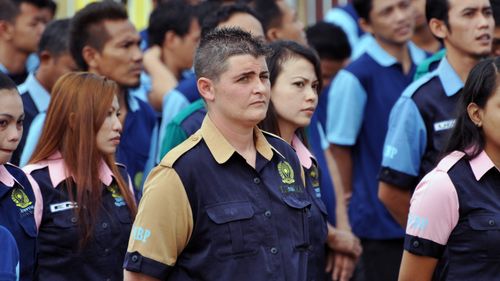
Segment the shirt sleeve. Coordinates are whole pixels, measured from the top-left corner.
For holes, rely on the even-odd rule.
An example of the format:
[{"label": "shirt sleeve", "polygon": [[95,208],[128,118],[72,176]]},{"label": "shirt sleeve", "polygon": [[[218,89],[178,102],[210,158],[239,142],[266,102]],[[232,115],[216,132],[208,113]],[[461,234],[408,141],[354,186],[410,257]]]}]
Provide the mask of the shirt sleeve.
[{"label": "shirt sleeve", "polygon": [[124,263],[124,269],[134,272],[139,272],[163,280],[167,277],[176,262],[177,258],[186,246],[191,236],[193,227],[193,218],[191,208],[185,190],[179,177],[175,170],[164,166],[158,166],[152,172],[145,183],[144,194],[139,206],[138,213],[134,222]]},{"label": "shirt sleeve", "polygon": [[0,256],[0,280],[18,280],[19,275],[18,274],[19,258],[19,254],[16,242],[14,238],[10,232],[4,227],[0,226],[0,248],[2,249],[2,253]]},{"label": "shirt sleeve", "polygon": [[446,172],[436,169],[431,172],[419,183],[411,200],[405,239],[405,250],[417,255],[428,256],[436,258],[440,258],[444,250],[450,235],[452,231],[458,223],[459,215],[459,204],[457,192],[451,180]]},{"label": "shirt sleeve", "polygon": [[344,145],[351,146],[355,144],[358,134],[362,124],[367,97],[367,95],[359,80],[351,73],[345,70],[341,70],[334,79],[328,93],[327,122],[327,140],[331,143],[339,145]]},{"label": "shirt sleeve", "polygon": [[427,144],[427,133],[423,119],[416,105],[412,99],[406,96],[401,96],[393,108],[389,118],[388,130],[386,136],[382,161],[382,168],[379,177],[381,181],[406,189],[412,189],[416,186],[421,164],[421,159],[425,151]]}]

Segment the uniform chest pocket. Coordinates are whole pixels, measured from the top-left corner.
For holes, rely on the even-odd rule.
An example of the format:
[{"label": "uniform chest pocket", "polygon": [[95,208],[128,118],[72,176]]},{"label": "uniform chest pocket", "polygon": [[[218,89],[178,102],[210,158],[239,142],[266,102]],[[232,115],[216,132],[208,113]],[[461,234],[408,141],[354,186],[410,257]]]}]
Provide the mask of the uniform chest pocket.
[{"label": "uniform chest pocket", "polygon": [[500,259],[500,214],[476,214],[469,216],[469,224],[472,230],[475,237],[471,237],[472,243],[477,243],[481,247],[480,251],[486,254],[485,259]]},{"label": "uniform chest pocket", "polygon": [[289,231],[297,249],[302,250],[308,250],[310,243],[310,220],[311,214],[310,210],[311,206],[311,202],[308,200],[291,196],[286,196],[282,198],[284,202],[291,210],[289,218]]},{"label": "uniform chest pocket", "polygon": [[37,230],[35,221],[33,217],[31,216],[26,216],[19,221],[19,223],[24,231],[28,237],[35,238],[37,235]]},{"label": "uniform chest pocket", "polygon": [[254,215],[254,210],[250,202],[228,202],[206,207],[207,214],[211,222],[208,226],[211,235],[211,239],[218,258],[227,258],[245,256],[257,253],[256,236],[253,219]]}]

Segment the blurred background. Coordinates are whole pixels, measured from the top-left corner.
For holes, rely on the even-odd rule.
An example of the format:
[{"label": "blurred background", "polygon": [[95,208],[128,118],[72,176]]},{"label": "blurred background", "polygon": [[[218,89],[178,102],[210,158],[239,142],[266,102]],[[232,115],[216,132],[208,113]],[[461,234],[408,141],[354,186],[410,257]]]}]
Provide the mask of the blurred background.
[{"label": "blurred background", "polygon": [[[318,20],[323,19],[325,13],[333,6],[350,2],[347,0],[287,0],[287,2],[297,10],[299,18],[306,26],[314,23]],[[143,30],[146,26],[153,7],[153,4],[151,0],[122,0],[116,2],[124,2],[127,6],[130,18],[138,30]],[[58,8],[56,18],[64,18],[73,16],[75,12],[82,8],[89,3],[99,1],[97,0],[54,0],[58,4]]]}]

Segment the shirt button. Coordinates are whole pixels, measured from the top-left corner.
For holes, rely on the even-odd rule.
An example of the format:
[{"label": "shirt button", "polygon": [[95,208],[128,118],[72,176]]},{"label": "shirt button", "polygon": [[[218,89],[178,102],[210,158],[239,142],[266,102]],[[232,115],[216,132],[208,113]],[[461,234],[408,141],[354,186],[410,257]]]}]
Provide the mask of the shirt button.
[{"label": "shirt button", "polygon": [[191,139],[193,141],[198,141],[199,137],[197,136],[192,136]]},{"label": "shirt button", "polygon": [[102,228],[104,229],[108,228],[108,224],[105,222],[103,223],[102,224]]},{"label": "shirt button", "polygon": [[270,250],[271,253],[273,254],[277,254],[278,253],[278,249],[274,247],[273,246]]},{"label": "shirt button", "polygon": [[253,182],[256,184],[260,184],[261,181],[260,178],[257,177],[253,179]]},{"label": "shirt button", "polygon": [[106,281],[111,281],[111,278],[107,278]]},{"label": "shirt button", "polygon": [[495,225],[495,221],[492,219],[491,218],[488,222],[488,223],[490,226],[494,226]]},{"label": "shirt button", "polygon": [[133,255],[131,258],[132,262],[137,262],[139,258],[138,257],[137,255]]},{"label": "shirt button", "polygon": [[111,249],[107,248],[103,251],[107,254],[111,251],[109,250]]},{"label": "shirt button", "polygon": [[417,240],[413,241],[412,245],[413,245],[414,248],[418,248],[420,245],[419,241],[415,241]]},{"label": "shirt button", "polygon": [[267,217],[271,217],[271,213],[272,215],[271,211],[267,210],[268,211],[265,211],[264,215]]},{"label": "shirt button", "polygon": [[76,223],[78,219],[76,217],[72,217],[71,220],[72,223]]}]

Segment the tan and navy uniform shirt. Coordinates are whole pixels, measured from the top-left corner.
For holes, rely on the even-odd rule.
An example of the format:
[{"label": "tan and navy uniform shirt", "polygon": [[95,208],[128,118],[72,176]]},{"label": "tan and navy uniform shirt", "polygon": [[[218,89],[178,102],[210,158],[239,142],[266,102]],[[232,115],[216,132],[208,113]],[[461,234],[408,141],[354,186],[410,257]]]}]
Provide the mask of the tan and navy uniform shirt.
[{"label": "tan and navy uniform shirt", "polygon": [[249,165],[243,157],[237,153],[207,116],[200,130],[167,154],[158,167],[153,170],[146,182],[144,193],[133,228],[124,264],[126,270],[138,272],[163,280],[307,280],[307,261],[311,243],[310,239],[312,195],[305,190],[301,165],[293,148],[280,138],[254,128],[255,147],[257,151],[255,168]]}]

